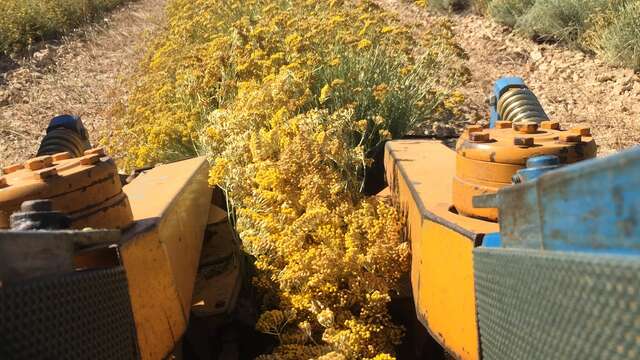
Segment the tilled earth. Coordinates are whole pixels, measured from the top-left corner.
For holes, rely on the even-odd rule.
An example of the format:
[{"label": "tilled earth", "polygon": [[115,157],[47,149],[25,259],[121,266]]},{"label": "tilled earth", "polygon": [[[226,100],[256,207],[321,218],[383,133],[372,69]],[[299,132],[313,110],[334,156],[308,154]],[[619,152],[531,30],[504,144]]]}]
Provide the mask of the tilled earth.
[{"label": "tilled earth", "polygon": [[[521,76],[537,95],[549,116],[567,126],[579,125],[589,125],[599,146],[599,154],[603,155],[634,146],[640,142],[640,77],[631,70],[615,68],[590,55],[564,47],[547,44],[538,44],[511,32],[490,19],[470,13],[449,15],[459,43],[466,51],[469,57],[467,64],[471,71],[472,79],[462,90],[467,99],[463,111],[470,123],[487,120],[489,115],[487,98],[491,93],[495,80],[502,76]],[[434,14],[405,0],[376,0],[381,6],[398,14],[402,21],[415,26],[416,30],[427,29],[430,23],[441,20],[445,16]]]},{"label": "tilled earth", "polygon": [[27,159],[33,155],[51,117],[64,113],[73,113],[81,116],[94,142],[106,134],[110,119],[109,110],[115,100],[127,95],[120,84],[125,77],[130,74],[144,54],[145,41],[162,24],[165,0],[140,0],[123,6],[98,23],[84,28],[60,40],[38,44],[29,55],[18,59],[0,58],[0,167]]}]

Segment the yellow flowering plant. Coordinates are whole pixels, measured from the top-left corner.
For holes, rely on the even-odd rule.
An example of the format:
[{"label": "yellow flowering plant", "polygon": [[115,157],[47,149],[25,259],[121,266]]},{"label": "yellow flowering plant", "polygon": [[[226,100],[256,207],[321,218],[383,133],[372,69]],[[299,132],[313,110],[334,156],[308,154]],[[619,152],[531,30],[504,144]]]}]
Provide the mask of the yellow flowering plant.
[{"label": "yellow flowering plant", "polygon": [[459,95],[451,90],[468,76],[460,61],[462,55],[445,23],[439,24],[424,38],[415,38],[389,14],[370,1],[171,0],[168,7],[169,25],[132,81],[131,95],[115,112],[121,118],[110,146],[124,155],[124,166],[136,166],[203,154],[211,159],[210,183],[224,189],[233,208],[234,222],[246,252],[254,256],[257,273],[252,282],[262,295],[262,314],[255,328],[277,338],[280,345],[262,359],[389,359],[402,337],[402,328],[393,323],[387,309],[400,277],[409,267],[409,248],[403,238],[401,218],[394,207],[374,197],[366,197],[360,192],[371,155],[388,139],[401,137],[423,124],[444,118]]}]

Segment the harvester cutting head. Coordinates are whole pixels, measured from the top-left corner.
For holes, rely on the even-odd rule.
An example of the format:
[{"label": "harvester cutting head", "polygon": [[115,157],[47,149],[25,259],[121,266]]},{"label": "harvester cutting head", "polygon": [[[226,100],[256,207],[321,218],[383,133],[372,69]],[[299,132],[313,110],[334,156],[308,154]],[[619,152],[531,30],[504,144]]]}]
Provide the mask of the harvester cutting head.
[{"label": "harvester cutting head", "polygon": [[456,210],[463,215],[497,221],[498,217],[498,209],[475,208],[472,203],[474,196],[492,194],[504,187],[526,180],[543,172],[564,165],[595,157],[597,149],[589,128],[583,127],[563,129],[559,122],[549,120],[536,97],[520,78],[502,78],[496,84],[495,93],[491,100],[492,114],[490,127],[470,126],[463,132],[456,145],[457,158],[453,189],[453,199]]}]

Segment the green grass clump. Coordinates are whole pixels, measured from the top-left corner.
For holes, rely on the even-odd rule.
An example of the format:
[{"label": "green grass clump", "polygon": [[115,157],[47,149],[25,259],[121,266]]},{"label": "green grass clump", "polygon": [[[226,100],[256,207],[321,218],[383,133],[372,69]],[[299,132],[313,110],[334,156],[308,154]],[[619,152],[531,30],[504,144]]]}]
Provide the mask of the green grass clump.
[{"label": "green grass clump", "polygon": [[70,31],[82,24],[91,21],[101,14],[125,2],[127,0],[1,0],[0,5],[0,54],[22,49],[36,41],[53,38]]},{"label": "green grass clump", "polygon": [[612,24],[602,31],[599,41],[599,51],[605,58],[614,63],[620,64],[624,66],[640,70],[640,1],[634,1],[623,6],[617,13]]},{"label": "green grass clump", "polygon": [[513,27],[517,25],[519,19],[535,4],[535,0],[493,0],[487,5],[488,12],[494,19],[503,24]]}]

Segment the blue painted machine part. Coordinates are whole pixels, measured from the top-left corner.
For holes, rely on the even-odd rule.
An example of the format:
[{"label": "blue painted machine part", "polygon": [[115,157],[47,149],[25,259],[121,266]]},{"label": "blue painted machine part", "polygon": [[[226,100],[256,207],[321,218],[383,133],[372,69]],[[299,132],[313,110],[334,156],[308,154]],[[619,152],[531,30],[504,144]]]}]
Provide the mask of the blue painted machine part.
[{"label": "blue painted machine part", "polygon": [[[640,146],[636,148],[606,157],[589,160],[562,167],[545,173],[533,180],[501,189],[497,194],[474,197],[474,206],[499,208],[500,214],[500,234],[502,246],[508,248],[526,248],[559,251],[572,251],[640,255]],[[536,159],[531,162],[545,164],[544,159]]]},{"label": "blue painted machine part", "polygon": [[506,91],[511,88],[525,88],[527,87],[522,78],[518,77],[502,77],[495,82],[494,89],[494,93],[491,99],[490,106],[491,110],[490,121],[490,126],[492,129],[495,125],[496,121],[502,120],[497,110],[497,103],[500,98],[504,93]]},{"label": "blue painted machine part", "polygon": [[85,135],[86,131],[84,127],[80,117],[72,115],[61,115],[55,117],[51,120],[47,129],[47,133],[55,129],[60,128],[65,128],[74,131],[80,135]]},{"label": "blue painted machine part", "polygon": [[527,160],[526,168],[517,171],[513,178],[513,182],[515,184],[533,180],[548,172],[556,169],[561,166],[558,156],[554,155],[542,155],[533,157]]},{"label": "blue painted machine part", "polygon": [[500,233],[488,233],[490,234],[485,234],[482,242],[482,246],[486,248],[501,248],[502,246],[501,238],[500,237]]}]

